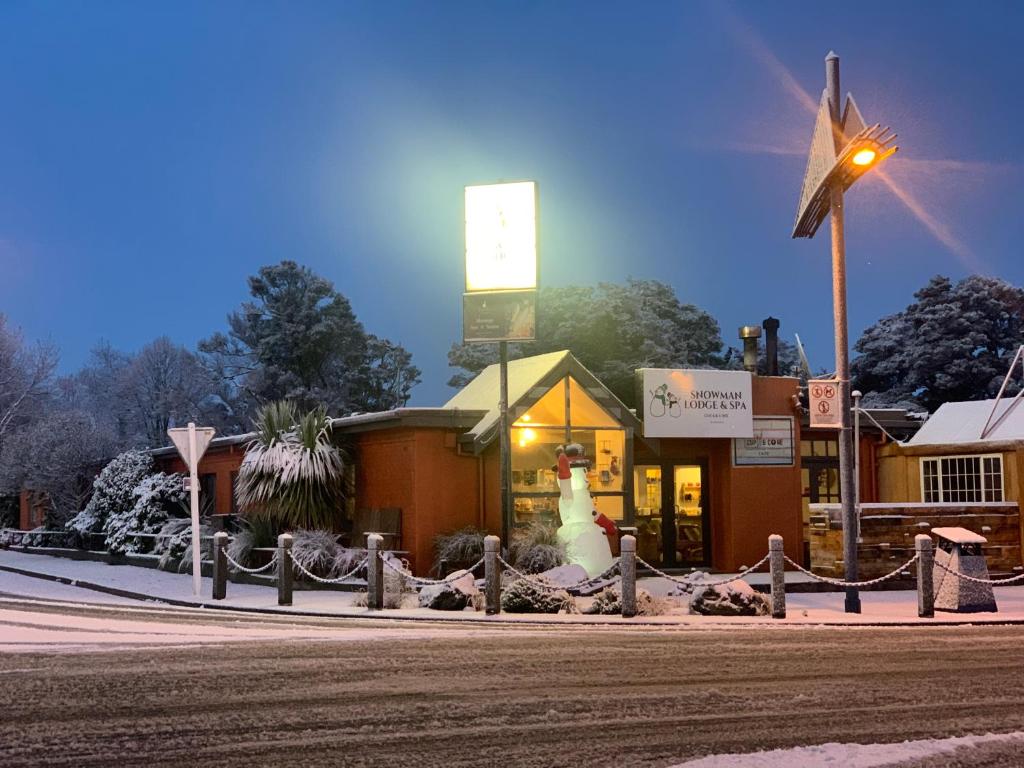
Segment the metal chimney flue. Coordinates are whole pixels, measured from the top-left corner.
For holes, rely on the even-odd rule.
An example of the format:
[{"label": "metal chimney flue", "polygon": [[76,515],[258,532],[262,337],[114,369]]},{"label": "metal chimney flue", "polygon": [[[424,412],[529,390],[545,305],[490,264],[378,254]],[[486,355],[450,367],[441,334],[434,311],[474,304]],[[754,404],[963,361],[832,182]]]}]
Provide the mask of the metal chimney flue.
[{"label": "metal chimney flue", "polygon": [[758,343],[762,330],[760,326],[741,326],[739,329],[739,336],[743,341],[744,346],[743,353],[743,363],[746,370],[752,373],[757,373]]},{"label": "metal chimney flue", "polygon": [[779,376],[778,351],[778,329],[781,322],[777,319],[770,316],[763,321],[762,326],[765,330],[766,346],[767,375],[772,376]]}]

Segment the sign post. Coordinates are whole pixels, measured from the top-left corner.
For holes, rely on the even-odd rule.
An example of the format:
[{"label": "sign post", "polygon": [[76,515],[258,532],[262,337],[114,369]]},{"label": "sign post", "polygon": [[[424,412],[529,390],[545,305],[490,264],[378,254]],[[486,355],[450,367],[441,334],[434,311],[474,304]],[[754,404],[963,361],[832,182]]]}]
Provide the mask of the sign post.
[{"label": "sign post", "polygon": [[201,585],[201,559],[199,529],[199,492],[198,465],[215,433],[214,428],[197,428],[193,422],[189,422],[187,428],[168,429],[168,434],[189,469],[190,510],[191,514],[192,544],[193,594],[199,597]]},{"label": "sign post", "polygon": [[537,250],[537,185],[533,180],[472,186],[465,187],[465,281],[463,331],[463,343],[499,343],[500,478],[502,521],[501,541],[508,541],[513,512],[511,485],[511,445],[508,409],[508,341],[532,341],[536,335]]},{"label": "sign post", "polygon": [[841,401],[838,382],[833,379],[808,380],[808,387],[810,418],[810,428],[842,429]]}]

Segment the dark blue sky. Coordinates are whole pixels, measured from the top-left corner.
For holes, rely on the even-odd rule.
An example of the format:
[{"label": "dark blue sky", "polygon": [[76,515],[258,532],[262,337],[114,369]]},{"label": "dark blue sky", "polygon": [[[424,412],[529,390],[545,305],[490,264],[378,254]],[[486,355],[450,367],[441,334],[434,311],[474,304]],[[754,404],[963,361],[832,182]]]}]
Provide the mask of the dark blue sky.
[{"label": "dark blue sky", "polygon": [[225,315],[246,297],[246,277],[262,265],[291,257],[333,280],[370,331],[408,346],[424,374],[413,403],[434,406],[448,397],[446,351],[460,333],[463,185],[506,178],[538,179],[541,197],[541,281],[553,285],[639,277],[664,280],[720,321],[726,343],[735,343],[736,327],[776,315],[787,338],[800,332],[816,369],[833,365],[828,228],[811,241],[789,239],[813,119],[801,90],[816,102],[823,84],[823,56],[833,47],[842,57],[843,89],[853,91],[867,120],[892,124],[903,148],[887,167],[894,188],[875,176],[858,183],[847,203],[851,339],[878,317],[902,308],[931,275],[982,272],[1024,284],[1020,175],[1024,10],[1013,3],[891,3],[857,12],[849,3],[524,3],[2,2],[0,15],[0,308],[32,338],[51,338],[62,349],[62,370],[76,369],[99,338],[131,350],[164,333],[188,345],[225,326]]}]

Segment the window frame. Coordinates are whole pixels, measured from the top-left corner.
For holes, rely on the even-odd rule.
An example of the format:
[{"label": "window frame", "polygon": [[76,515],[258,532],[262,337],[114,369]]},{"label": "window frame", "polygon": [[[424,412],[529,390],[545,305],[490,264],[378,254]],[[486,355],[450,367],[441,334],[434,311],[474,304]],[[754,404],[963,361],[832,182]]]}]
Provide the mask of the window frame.
[{"label": "window frame", "polygon": [[[922,503],[935,504],[971,504],[1006,503],[1003,457],[1001,453],[986,453],[984,454],[959,454],[923,456],[919,460],[919,482]],[[958,459],[978,459],[978,483],[976,491],[982,498],[978,501],[946,501],[946,476],[942,469],[942,461]],[[927,462],[933,462],[934,472],[929,478],[935,481],[934,493],[939,497],[935,500],[928,500],[928,495],[933,489],[927,486],[925,480],[925,467]],[[987,486],[987,478],[991,475],[998,475],[999,488]],[[986,471],[986,460],[994,460],[998,469],[996,473]],[[973,489],[949,489],[950,493],[959,492],[973,492]],[[986,500],[989,493],[1000,496],[998,499]]]}]

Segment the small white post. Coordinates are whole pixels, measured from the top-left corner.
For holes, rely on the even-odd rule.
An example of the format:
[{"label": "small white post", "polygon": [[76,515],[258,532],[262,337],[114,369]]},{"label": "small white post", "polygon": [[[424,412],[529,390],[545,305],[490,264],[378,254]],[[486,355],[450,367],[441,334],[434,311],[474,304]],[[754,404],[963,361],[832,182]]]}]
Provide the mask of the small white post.
[{"label": "small white post", "polygon": [[201,552],[200,545],[198,459],[196,428],[195,422],[188,422],[189,463],[190,481],[190,504],[192,531],[192,539],[193,589],[194,595],[199,596],[201,588]]}]

